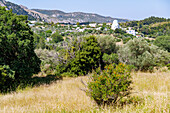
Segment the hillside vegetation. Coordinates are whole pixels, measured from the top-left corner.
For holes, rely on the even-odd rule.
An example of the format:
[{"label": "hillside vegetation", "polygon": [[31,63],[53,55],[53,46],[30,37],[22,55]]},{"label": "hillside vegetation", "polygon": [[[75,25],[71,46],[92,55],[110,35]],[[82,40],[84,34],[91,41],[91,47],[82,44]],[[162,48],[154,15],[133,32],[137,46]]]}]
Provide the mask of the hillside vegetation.
[{"label": "hillside vegetation", "polygon": [[99,108],[95,102],[89,96],[88,97],[84,91],[80,90],[80,88],[84,88],[84,86],[81,82],[81,79],[86,82],[89,81],[88,76],[84,77],[72,78],[64,78],[63,81],[57,81],[49,85],[43,85],[38,87],[30,88],[28,87],[24,90],[19,90],[14,93],[4,95],[0,95],[0,113],[9,112],[17,113],[26,112],[74,112],[82,112],[80,113],[89,112],[99,112],[104,113],[112,112],[121,113],[134,112],[147,113],[145,112],[158,113],[162,112],[165,113],[170,113],[170,76],[169,72],[144,73],[138,72],[136,73],[132,73],[133,82],[132,86],[134,87],[131,96],[132,96],[124,107],[118,106],[117,107],[107,106],[103,108]]},{"label": "hillside vegetation", "polygon": [[121,23],[121,26],[124,27],[132,27],[137,31],[144,34],[144,35],[152,38],[156,38],[157,36],[168,35],[169,37],[170,33],[170,19],[156,17],[152,16],[152,17],[147,18],[143,20],[138,21],[134,21],[123,23]]},{"label": "hillside vegetation", "polygon": [[[38,22],[33,25],[28,20],[27,16],[14,14],[5,7],[0,7],[0,52],[0,112],[67,112],[145,112],[169,112],[170,107],[169,102],[170,82],[170,75],[169,30],[169,25],[163,24],[154,28],[152,34],[152,36],[157,33],[159,34],[155,40],[149,40],[144,37],[139,37],[127,33],[126,30],[131,28],[125,28],[112,30],[110,24],[99,24],[95,23],[96,27],[88,25],[80,25],[80,22],[75,25],[68,25],[43,22]],[[161,20],[158,22],[167,21],[166,19],[154,17],[152,21],[147,18],[145,24],[152,24],[156,21]],[[144,25],[149,32],[147,36],[152,33],[150,25]],[[159,31],[164,34],[158,33]]]}]

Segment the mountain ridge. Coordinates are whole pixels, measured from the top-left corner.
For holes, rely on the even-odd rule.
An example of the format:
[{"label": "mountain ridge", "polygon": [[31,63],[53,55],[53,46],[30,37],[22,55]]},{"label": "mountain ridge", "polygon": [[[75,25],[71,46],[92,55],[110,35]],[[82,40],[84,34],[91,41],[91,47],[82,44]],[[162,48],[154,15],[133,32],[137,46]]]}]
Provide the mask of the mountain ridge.
[{"label": "mountain ridge", "polygon": [[12,12],[17,14],[18,15],[27,15],[29,20],[38,20],[47,22],[62,23],[69,23],[74,24],[78,22],[82,23],[85,22],[89,22],[106,23],[112,23],[115,19],[119,21],[120,22],[124,22],[129,21],[131,20],[118,18],[113,18],[109,16],[104,16],[97,14],[93,13],[77,12],[67,12],[69,13],[59,10],[55,10],[37,9],[29,9],[25,6],[21,5],[18,5],[14,3],[4,0],[0,0],[0,6],[6,6],[6,8],[7,10],[12,9]]}]

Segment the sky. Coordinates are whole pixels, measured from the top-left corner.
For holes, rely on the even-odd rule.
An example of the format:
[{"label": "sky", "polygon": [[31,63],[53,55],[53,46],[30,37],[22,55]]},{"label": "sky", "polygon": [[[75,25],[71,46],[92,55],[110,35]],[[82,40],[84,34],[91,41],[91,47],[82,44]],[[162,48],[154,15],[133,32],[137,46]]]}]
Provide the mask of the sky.
[{"label": "sky", "polygon": [[162,17],[166,18],[170,18],[170,0],[5,0],[12,2],[16,4],[23,5],[29,8],[30,9],[43,9],[60,10],[66,12],[77,12],[94,13],[99,14],[103,16],[109,16],[115,18],[121,18],[135,20],[139,20],[152,16]]}]

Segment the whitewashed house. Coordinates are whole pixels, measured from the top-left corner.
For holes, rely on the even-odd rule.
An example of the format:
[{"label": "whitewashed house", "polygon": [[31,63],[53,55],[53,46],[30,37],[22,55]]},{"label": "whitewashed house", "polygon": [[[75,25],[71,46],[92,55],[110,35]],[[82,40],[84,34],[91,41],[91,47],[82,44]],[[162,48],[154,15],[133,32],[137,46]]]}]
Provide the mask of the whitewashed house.
[{"label": "whitewashed house", "polygon": [[131,34],[135,36],[136,36],[136,34],[135,30],[126,30],[126,33]]},{"label": "whitewashed house", "polygon": [[89,25],[90,27],[94,27],[94,28],[98,25],[95,23],[90,23]]}]

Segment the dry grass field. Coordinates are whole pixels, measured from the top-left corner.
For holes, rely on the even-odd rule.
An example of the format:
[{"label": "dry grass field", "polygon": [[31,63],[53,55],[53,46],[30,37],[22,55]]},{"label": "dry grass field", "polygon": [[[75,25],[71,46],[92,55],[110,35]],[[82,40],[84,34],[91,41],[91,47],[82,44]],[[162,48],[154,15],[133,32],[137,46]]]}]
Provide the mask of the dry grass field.
[{"label": "dry grass field", "polygon": [[30,88],[29,87],[23,90],[19,90],[13,94],[0,95],[0,113],[56,113],[60,112],[69,113],[75,113],[79,112],[84,113],[96,113],[100,112],[105,113],[110,113],[114,112],[121,113],[170,113],[170,72],[144,73],[139,72],[137,73],[132,73],[133,81],[133,92],[131,96],[136,98],[140,98],[138,103],[134,101],[130,104],[128,104],[123,107],[116,107],[108,106],[103,108],[99,108],[92,99],[87,96],[85,92],[84,92],[79,89],[84,87],[81,82],[81,78],[82,80],[87,81],[89,77],[65,78],[63,80],[57,81],[49,85],[43,85],[38,87]]}]

